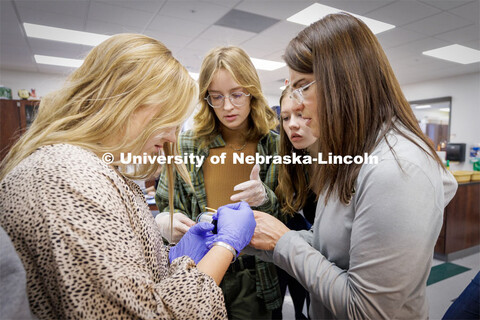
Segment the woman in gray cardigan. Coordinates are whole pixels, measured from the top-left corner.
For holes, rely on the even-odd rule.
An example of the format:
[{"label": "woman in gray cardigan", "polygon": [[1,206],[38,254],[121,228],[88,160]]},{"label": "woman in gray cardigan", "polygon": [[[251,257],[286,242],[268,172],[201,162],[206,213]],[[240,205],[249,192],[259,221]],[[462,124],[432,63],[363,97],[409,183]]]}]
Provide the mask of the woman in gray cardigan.
[{"label": "woman in gray cardigan", "polygon": [[[347,319],[375,319],[386,318],[419,319],[428,317],[428,305],[426,299],[426,282],[430,269],[434,246],[442,225],[444,208],[455,194],[457,185],[452,175],[444,169],[430,141],[421,131],[410,107],[403,94],[378,40],[363,22],[347,14],[334,14],[321,19],[300,32],[288,45],[285,55],[290,74],[290,85],[294,90],[291,96],[298,101],[297,109],[318,137],[317,150],[324,155],[321,160],[328,161],[327,155],[338,156],[345,164],[317,164],[310,185],[319,198],[313,228],[308,231],[292,231],[270,215],[256,212],[257,228],[251,244],[264,259],[272,261],[297,279],[309,291],[311,298],[310,317],[314,319],[336,318]],[[373,157],[365,163],[359,163],[365,153]]]}]

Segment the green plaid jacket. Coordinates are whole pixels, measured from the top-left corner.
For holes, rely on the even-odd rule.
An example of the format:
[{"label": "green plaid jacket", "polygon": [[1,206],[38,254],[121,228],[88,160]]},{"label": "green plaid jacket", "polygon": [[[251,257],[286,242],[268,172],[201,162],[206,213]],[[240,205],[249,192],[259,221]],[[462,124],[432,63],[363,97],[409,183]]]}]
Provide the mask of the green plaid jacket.
[{"label": "green plaid jacket", "polygon": [[[182,179],[178,174],[175,174],[175,183],[174,212],[180,212],[186,215],[195,221],[197,216],[202,212],[206,211],[207,199],[204,179],[202,167],[197,168],[194,163],[186,165],[194,190],[186,183]],[[272,263],[268,263],[256,258],[256,279],[257,295],[265,301],[268,310],[272,310],[281,306],[281,295],[275,268]],[[274,192],[278,182],[278,165],[272,164],[260,164],[260,177],[264,185],[267,192],[268,200],[264,205],[251,208],[268,213],[278,217],[278,202]],[[209,154],[209,150],[213,148],[224,147],[225,143],[220,133],[207,147],[200,148],[200,142],[194,138],[194,133],[190,130],[181,134],[178,143],[180,155],[189,154],[194,154],[200,156],[205,156],[205,162]],[[262,156],[278,154],[278,147],[279,135],[272,131],[260,139],[257,148],[257,153]],[[155,197],[158,208],[160,212],[169,211],[167,175],[164,169],[159,180],[158,186]]]}]

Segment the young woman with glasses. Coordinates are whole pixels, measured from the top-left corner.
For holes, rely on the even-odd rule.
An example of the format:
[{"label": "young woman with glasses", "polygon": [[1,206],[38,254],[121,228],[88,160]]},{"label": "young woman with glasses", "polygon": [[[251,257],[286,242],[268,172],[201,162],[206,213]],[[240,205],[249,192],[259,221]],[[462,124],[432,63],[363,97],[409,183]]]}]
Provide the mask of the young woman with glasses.
[{"label": "young woman with glasses", "polygon": [[[157,171],[158,165],[143,165],[132,176],[121,172],[117,168],[120,153],[158,155],[162,149],[167,155],[175,153],[175,144],[180,126],[193,110],[198,91],[194,81],[166,47],[157,40],[142,35],[120,34],[111,37],[93,49],[82,64],[68,79],[63,88],[42,98],[37,117],[29,129],[10,150],[0,167],[0,225],[8,234],[25,267],[27,282],[27,295],[33,312],[38,319],[225,319],[227,315],[221,290],[218,285],[236,253],[249,243],[255,224],[253,212],[243,204],[218,209],[217,235],[212,234],[213,225],[203,221],[191,228],[177,245],[170,248],[163,245],[162,238],[140,189],[130,178],[144,178]],[[184,166],[178,164],[175,169],[188,182],[188,175]],[[173,181],[169,180],[167,193],[173,198]],[[171,173],[173,168],[168,164],[166,170]],[[117,160],[110,164],[110,159],[105,154]]]},{"label": "young woman with glasses", "polygon": [[444,168],[430,140],[421,131],[410,106],[403,94],[387,59],[376,37],[362,21],[346,13],[327,15],[300,32],[288,45],[284,57],[289,68],[290,84],[295,91],[292,95],[297,101],[297,110],[318,139],[313,146],[317,152],[343,156],[371,155],[377,157],[379,163],[359,164],[315,164],[310,184],[318,199],[314,225],[310,231],[292,231],[275,218],[260,212],[256,213],[257,228],[251,243],[265,259],[272,261],[297,279],[309,291],[311,300],[309,313],[312,319],[428,319],[428,306],[426,296],[426,283],[430,270],[434,247],[442,225],[444,208],[455,194],[457,184],[452,175]]},{"label": "young woman with glasses", "polygon": [[[184,222],[186,217],[195,220],[199,214],[205,211],[207,206],[213,208],[241,200],[258,209],[276,215],[277,209],[277,199],[274,192],[277,183],[278,167],[273,164],[233,164],[233,153],[255,156],[255,152],[262,156],[277,154],[278,135],[272,131],[277,126],[277,118],[275,113],[269,106],[262,92],[259,77],[248,55],[237,46],[215,48],[209,52],[203,61],[199,76],[200,98],[200,109],[194,119],[194,129],[181,134],[179,141],[179,152],[204,156],[205,160],[199,169],[192,164],[188,166],[193,189],[177,177],[176,195],[174,203],[176,233],[170,241],[176,242],[193,222]],[[274,265],[249,256],[241,256],[229,269],[221,285],[224,295],[229,318],[253,319],[270,318],[272,310],[280,306],[280,293]],[[156,200],[160,212],[170,210],[166,185],[161,182],[157,190]],[[211,163],[212,158],[223,154],[227,155],[223,165]],[[170,222],[160,214],[157,223],[164,225]]]}]

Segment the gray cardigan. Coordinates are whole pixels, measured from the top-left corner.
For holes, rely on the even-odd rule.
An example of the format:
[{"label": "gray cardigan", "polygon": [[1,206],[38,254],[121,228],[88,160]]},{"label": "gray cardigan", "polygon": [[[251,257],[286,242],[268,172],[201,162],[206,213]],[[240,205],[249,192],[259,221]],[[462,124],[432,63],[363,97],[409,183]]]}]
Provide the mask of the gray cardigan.
[{"label": "gray cardigan", "polygon": [[31,314],[26,289],[26,273],[22,263],[8,235],[2,227],[0,227],[0,288],[3,288],[0,292],[0,314],[3,319],[9,319],[11,320],[20,319],[18,320],[37,319]]},{"label": "gray cardigan", "polygon": [[345,206],[337,198],[331,199],[325,206],[323,194],[319,197],[314,224],[310,231],[290,231],[280,238],[273,252],[256,252],[265,259],[270,260],[296,278],[311,293],[310,318],[315,319],[337,318],[362,319],[423,319],[428,318],[428,306],[426,298],[426,283],[430,270],[434,247],[442,225],[444,208],[456,193],[457,183],[451,174],[445,171],[413,143],[398,134],[390,133],[387,138],[394,150],[397,161],[384,139],[371,154],[378,156],[379,164],[362,165],[355,187],[356,191],[350,204]]}]

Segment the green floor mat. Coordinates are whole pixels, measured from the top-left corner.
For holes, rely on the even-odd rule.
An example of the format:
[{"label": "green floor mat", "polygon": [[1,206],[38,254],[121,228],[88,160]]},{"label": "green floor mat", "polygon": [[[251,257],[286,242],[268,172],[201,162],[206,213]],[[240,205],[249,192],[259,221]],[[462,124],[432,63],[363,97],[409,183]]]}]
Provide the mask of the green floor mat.
[{"label": "green floor mat", "polygon": [[433,267],[432,266],[431,271],[429,277],[427,281],[427,286],[438,282],[448,278],[464,272],[470,270],[470,269],[462,266],[447,262]]}]

